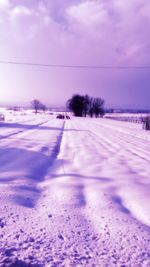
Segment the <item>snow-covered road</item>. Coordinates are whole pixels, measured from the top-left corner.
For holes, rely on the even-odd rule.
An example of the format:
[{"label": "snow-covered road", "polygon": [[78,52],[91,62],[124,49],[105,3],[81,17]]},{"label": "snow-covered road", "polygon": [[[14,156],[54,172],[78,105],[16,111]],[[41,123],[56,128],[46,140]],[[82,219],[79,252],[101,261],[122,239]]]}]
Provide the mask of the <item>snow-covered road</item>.
[{"label": "snow-covered road", "polygon": [[0,256],[0,266],[14,267],[21,266],[49,267],[57,266],[74,267],[78,266],[93,267],[114,266],[123,267],[130,267],[150,266],[150,207],[149,203],[150,197],[150,133],[141,129],[141,125],[104,119],[74,118],[65,121],[56,119],[47,115],[29,115],[25,117],[18,117],[0,124]]}]

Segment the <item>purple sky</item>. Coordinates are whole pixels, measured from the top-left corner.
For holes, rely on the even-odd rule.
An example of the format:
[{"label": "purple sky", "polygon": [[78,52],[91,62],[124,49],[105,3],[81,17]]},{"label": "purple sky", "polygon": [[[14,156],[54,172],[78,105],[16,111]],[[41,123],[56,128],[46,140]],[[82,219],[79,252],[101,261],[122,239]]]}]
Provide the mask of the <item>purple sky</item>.
[{"label": "purple sky", "polygon": [[[119,0],[28,0],[0,0],[0,60],[7,61],[12,61],[56,64],[77,65],[95,65],[146,66],[150,65],[150,1],[132,0],[123,1]],[[150,70],[124,70],[66,69],[8,65],[0,64],[0,102],[30,102],[33,98],[37,98],[46,103],[63,104],[75,93],[87,94],[104,98],[106,102],[107,106],[118,106],[129,107],[150,108]]]}]

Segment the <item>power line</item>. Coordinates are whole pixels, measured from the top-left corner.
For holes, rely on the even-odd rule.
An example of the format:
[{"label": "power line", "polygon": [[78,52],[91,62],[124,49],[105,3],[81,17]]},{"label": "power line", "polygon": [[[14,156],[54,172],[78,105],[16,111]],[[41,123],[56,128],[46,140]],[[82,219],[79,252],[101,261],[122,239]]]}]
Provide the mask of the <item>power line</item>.
[{"label": "power line", "polygon": [[56,64],[48,64],[40,63],[26,62],[8,61],[0,61],[0,64],[18,65],[29,66],[43,67],[58,68],[64,68],[81,69],[144,69],[150,69],[150,66],[127,66],[129,65],[124,66],[106,65],[96,66],[98,65],[74,65]]}]

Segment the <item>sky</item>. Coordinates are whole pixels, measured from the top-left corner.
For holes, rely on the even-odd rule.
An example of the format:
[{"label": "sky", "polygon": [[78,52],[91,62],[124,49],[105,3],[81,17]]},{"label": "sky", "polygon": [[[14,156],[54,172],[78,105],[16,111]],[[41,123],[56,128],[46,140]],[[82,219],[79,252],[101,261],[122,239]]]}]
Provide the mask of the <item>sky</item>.
[{"label": "sky", "polygon": [[[27,0],[0,0],[0,61],[23,62],[27,62],[45,64],[71,65],[104,66],[150,66],[150,1],[132,0],[120,1],[122,0]],[[92,69],[70,68],[57,68],[37,66],[31,66],[4,64],[0,63],[0,103],[29,103],[36,98],[49,105],[64,105],[69,98],[74,94],[88,94],[94,97],[100,97],[105,100],[106,106],[111,107],[146,108],[150,108],[150,69]]]}]

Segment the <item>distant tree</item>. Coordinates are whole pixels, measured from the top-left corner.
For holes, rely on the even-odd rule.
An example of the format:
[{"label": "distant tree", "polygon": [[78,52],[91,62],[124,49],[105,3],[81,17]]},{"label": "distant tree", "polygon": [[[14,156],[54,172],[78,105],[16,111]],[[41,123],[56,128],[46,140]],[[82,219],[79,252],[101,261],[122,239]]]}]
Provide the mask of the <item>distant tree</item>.
[{"label": "distant tree", "polygon": [[78,94],[74,95],[73,94],[72,98],[67,101],[67,108],[73,112],[75,116],[81,117],[84,116],[86,117],[88,114],[91,118],[92,117],[95,115],[95,117],[103,116],[104,114],[104,100],[100,98],[96,98],[90,97],[87,95],[83,96]]},{"label": "distant tree", "polygon": [[84,96],[83,96],[76,94],[77,95],[73,95],[72,98],[67,101],[67,108],[71,110],[74,114],[74,115],[78,117],[82,117],[83,116],[83,112],[85,112],[84,107],[85,109],[85,100]]},{"label": "distant tree", "polygon": [[47,109],[46,105],[45,105],[41,103],[40,106],[40,108],[44,113]]},{"label": "distant tree", "polygon": [[15,106],[11,109],[14,111],[18,111],[22,108],[21,107]]},{"label": "distant tree", "polygon": [[40,111],[41,103],[38,99],[34,99],[31,103],[32,106],[35,111],[35,114],[39,113],[38,112],[39,109]]},{"label": "distant tree", "polygon": [[95,115],[95,117],[103,116],[104,114],[104,100],[100,98],[94,98],[92,106],[93,108],[93,112]]},{"label": "distant tree", "polygon": [[94,113],[94,106],[93,108],[94,98],[92,97],[90,97],[89,102],[89,108],[88,113],[91,118],[93,117]]},{"label": "distant tree", "polygon": [[86,96],[82,96],[84,97],[83,106],[83,115],[86,117],[89,111],[90,99],[90,97],[88,95],[84,95]]}]

